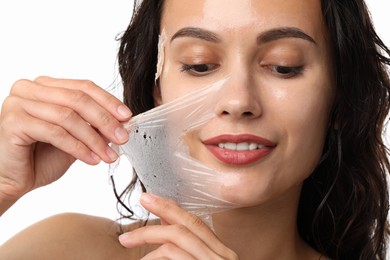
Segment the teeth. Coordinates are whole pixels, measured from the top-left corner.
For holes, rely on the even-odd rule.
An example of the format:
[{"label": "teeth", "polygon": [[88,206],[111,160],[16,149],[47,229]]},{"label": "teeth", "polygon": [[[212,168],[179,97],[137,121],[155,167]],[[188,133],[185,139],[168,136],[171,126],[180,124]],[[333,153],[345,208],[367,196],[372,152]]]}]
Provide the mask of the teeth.
[{"label": "teeth", "polygon": [[237,150],[236,147],[237,149],[237,144],[233,143],[225,143],[224,146],[225,149],[233,150]]},{"label": "teeth", "polygon": [[240,151],[249,150],[249,144],[247,143],[239,143],[237,144],[236,145],[236,150]]},{"label": "teeth", "polygon": [[252,150],[250,151],[263,148],[266,146],[260,144],[254,143],[249,143],[245,142],[239,143],[231,143],[227,142],[229,143],[219,143],[218,145],[219,147],[224,149],[241,151]]},{"label": "teeth", "polygon": [[250,143],[249,146],[249,150],[254,150],[258,149],[258,147],[259,145],[255,143]]}]

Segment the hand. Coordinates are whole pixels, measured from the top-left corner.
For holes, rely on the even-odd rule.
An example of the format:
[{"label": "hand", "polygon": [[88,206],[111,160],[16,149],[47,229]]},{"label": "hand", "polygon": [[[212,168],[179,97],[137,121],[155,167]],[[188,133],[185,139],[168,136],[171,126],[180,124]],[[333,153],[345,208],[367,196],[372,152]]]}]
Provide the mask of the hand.
[{"label": "hand", "polygon": [[120,243],[125,247],[129,248],[151,244],[158,244],[162,246],[146,255],[142,260],[158,259],[238,259],[238,256],[230,249],[224,245],[201,219],[183,210],[172,201],[167,200],[151,194],[144,193],[141,198],[141,203],[147,210],[160,217],[162,225],[146,226],[124,234],[120,236]]},{"label": "hand", "polygon": [[73,162],[77,159],[91,165],[97,164],[102,160],[108,163],[114,161],[118,155],[108,146],[108,142],[119,144],[127,142],[127,135],[120,122],[131,118],[131,112],[117,99],[90,81],[57,79],[46,77],[40,77],[33,81],[21,80],[14,84],[9,95],[4,102],[0,117],[0,202],[16,199],[31,190],[50,183],[61,177]]}]

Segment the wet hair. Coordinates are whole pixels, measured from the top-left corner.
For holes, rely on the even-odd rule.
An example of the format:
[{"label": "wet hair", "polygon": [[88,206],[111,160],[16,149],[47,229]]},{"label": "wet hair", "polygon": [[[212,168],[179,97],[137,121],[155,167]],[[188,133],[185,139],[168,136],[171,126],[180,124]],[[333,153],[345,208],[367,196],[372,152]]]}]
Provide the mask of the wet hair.
[{"label": "wet hair", "polygon": [[[390,104],[390,83],[387,69],[390,64],[389,50],[375,32],[367,7],[363,0],[321,0],[323,18],[329,33],[332,52],[333,71],[336,85],[336,94],[322,159],[312,174],[304,183],[299,204],[297,223],[301,237],[310,245],[321,253],[333,259],[385,259],[388,233],[387,218],[389,206],[387,175],[390,170],[389,151],[383,141],[383,135]],[[144,0],[136,1],[132,21],[122,37],[118,57],[120,74],[122,78],[124,89],[124,102],[132,111],[135,116],[154,107],[153,90],[158,51],[157,46],[164,0]],[[128,188],[122,195],[129,194],[137,180],[136,175]],[[127,217],[132,217],[132,211]]]}]

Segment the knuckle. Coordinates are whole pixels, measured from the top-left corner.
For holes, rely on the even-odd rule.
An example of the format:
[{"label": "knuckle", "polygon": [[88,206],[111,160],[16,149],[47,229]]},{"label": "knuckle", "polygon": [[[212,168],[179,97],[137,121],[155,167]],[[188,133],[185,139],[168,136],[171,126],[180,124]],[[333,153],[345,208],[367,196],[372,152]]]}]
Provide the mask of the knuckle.
[{"label": "knuckle", "polygon": [[83,143],[79,141],[75,141],[74,146],[73,144],[71,151],[69,152],[74,153],[76,153],[81,154],[86,152],[86,148],[84,144]]},{"label": "knuckle", "polygon": [[15,96],[10,96],[5,99],[3,104],[2,105],[0,116],[0,125],[3,127],[14,127],[12,128],[19,126],[21,122],[21,118],[23,114],[20,109],[20,105],[19,104],[20,100],[21,99]]},{"label": "knuckle", "polygon": [[157,201],[159,204],[162,212],[168,212],[170,211],[172,207],[171,203],[167,200],[160,200],[159,198],[155,198],[159,201]]},{"label": "knuckle", "polygon": [[171,243],[168,243],[161,245],[159,249],[160,249],[163,254],[164,255],[165,255],[177,250],[176,246]]},{"label": "knuckle", "polygon": [[195,227],[195,228],[200,227],[204,225],[203,221],[199,218],[193,215],[189,215],[187,220],[189,224]]},{"label": "knuckle", "polygon": [[99,115],[99,119],[102,125],[106,126],[112,124],[114,124],[114,119],[111,115],[104,111],[100,111],[98,117]]},{"label": "knuckle", "polygon": [[96,147],[100,147],[101,145],[101,149],[105,148],[107,146],[103,139],[98,133],[94,132],[94,133],[90,135],[90,143],[94,145]]},{"label": "knuckle", "polygon": [[236,253],[230,249],[228,249],[227,255],[227,259],[235,260],[239,260],[239,258],[237,254],[238,253]]},{"label": "knuckle", "polygon": [[38,83],[43,83],[47,81],[49,78],[50,80],[50,77],[43,75],[41,75],[37,77],[32,81]]},{"label": "knuckle", "polygon": [[71,121],[75,119],[77,115],[76,114],[74,111],[68,108],[60,107],[57,112],[59,116],[60,117],[58,117],[61,122]]},{"label": "knuckle", "polygon": [[19,116],[15,113],[8,113],[5,115],[2,114],[2,117],[0,123],[0,127],[4,134],[8,136],[12,136],[12,129],[18,128],[20,124],[20,116]]},{"label": "knuckle", "polygon": [[61,140],[65,139],[66,135],[67,137],[67,132],[62,128],[58,126],[54,125],[49,125],[48,129],[50,134],[49,136],[50,136],[54,139]]},{"label": "knuckle", "polygon": [[26,86],[31,84],[32,82],[32,81],[25,79],[20,79],[15,82],[14,83],[11,87],[10,92],[11,95],[20,92],[20,90],[24,89]]},{"label": "knuckle", "polygon": [[96,87],[96,85],[93,81],[89,80],[81,80],[81,87],[86,90],[92,89],[92,88]]},{"label": "knuckle", "polygon": [[87,150],[85,146],[82,142],[78,140],[73,138],[66,130],[59,126],[55,125],[49,125],[48,128],[48,133],[47,137],[48,139],[44,142],[56,144],[56,145],[63,144],[67,144],[64,146],[64,151],[65,151],[70,154],[79,155],[86,153]]},{"label": "knuckle", "polygon": [[7,112],[16,106],[17,102],[18,102],[18,98],[14,96],[9,96],[7,97],[6,97],[2,105],[1,113],[2,117]]},{"label": "knuckle", "polygon": [[[75,140],[71,138],[63,137],[66,138],[67,144],[68,145],[64,146],[63,151],[65,151],[67,153],[77,157],[82,155],[86,153],[86,148],[82,142],[78,140]],[[55,141],[59,143],[65,141],[63,140],[59,139]]]},{"label": "knuckle", "polygon": [[181,224],[175,224],[177,225],[172,225],[172,228],[175,234],[176,232],[177,234],[185,236],[186,235],[192,232],[185,226]]},{"label": "knuckle", "polygon": [[90,99],[88,95],[84,92],[80,90],[69,90],[69,97],[71,101],[77,104],[83,105],[89,101]]},{"label": "knuckle", "polygon": [[[15,113],[11,112],[4,113],[3,114],[4,110],[1,115],[2,117],[2,125],[17,125],[20,117]],[[12,102],[7,99],[5,102]]]}]

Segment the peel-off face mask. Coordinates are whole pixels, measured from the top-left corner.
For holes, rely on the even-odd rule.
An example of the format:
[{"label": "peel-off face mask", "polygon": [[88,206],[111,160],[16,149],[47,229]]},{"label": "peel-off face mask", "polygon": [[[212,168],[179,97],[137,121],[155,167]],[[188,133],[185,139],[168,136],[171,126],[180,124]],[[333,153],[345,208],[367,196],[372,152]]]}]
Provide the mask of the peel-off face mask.
[{"label": "peel-off face mask", "polygon": [[203,126],[215,117],[215,106],[223,94],[225,79],[193,92],[134,117],[124,125],[129,133],[129,141],[125,144],[117,147],[119,154],[126,156],[138,177],[145,187],[146,191],[175,201],[185,210],[200,217],[212,227],[211,214],[241,206],[224,199],[223,193],[226,192],[225,181],[229,182],[229,173],[220,172],[192,157],[188,146],[185,140],[187,136]]},{"label": "peel-off face mask", "polygon": [[[112,145],[121,156],[126,156],[146,191],[175,201],[185,210],[203,219],[212,228],[212,214],[241,206],[224,199],[223,190],[226,194],[225,183],[229,178],[229,174],[220,172],[192,157],[188,145],[185,141],[186,138],[215,117],[215,106],[223,93],[227,79],[225,79],[200,89],[196,90],[171,102],[157,107],[134,117],[124,125],[129,134],[129,139],[126,144],[119,146]],[[163,72],[165,57],[165,46],[167,39],[166,30],[162,29],[158,43],[158,58],[155,76],[155,85]],[[119,161],[111,165],[110,171],[111,175],[117,168]]]},{"label": "peel-off face mask", "polygon": [[159,78],[160,77],[163,70],[164,63],[165,57],[165,46],[167,38],[166,32],[164,28],[159,36],[158,46],[158,50],[157,65],[155,76],[155,84]]}]

